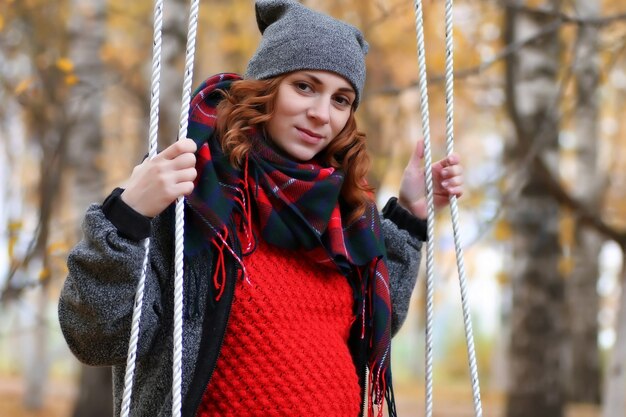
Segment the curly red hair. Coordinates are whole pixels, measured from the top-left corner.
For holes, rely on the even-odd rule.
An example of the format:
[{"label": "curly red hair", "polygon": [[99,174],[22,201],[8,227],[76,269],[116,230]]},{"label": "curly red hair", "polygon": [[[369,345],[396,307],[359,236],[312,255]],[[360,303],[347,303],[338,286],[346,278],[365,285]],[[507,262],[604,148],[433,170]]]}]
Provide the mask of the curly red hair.
[{"label": "curly red hair", "polygon": [[[267,80],[241,80],[233,83],[228,92],[223,92],[224,98],[218,106],[217,129],[222,148],[233,166],[240,166],[251,146],[248,135],[252,128],[261,131],[273,115],[279,85],[288,74],[284,74]],[[341,191],[341,195],[351,208],[349,222],[358,219],[364,212],[368,203],[373,202],[373,188],[367,184],[366,178],[370,165],[370,161],[366,148],[366,135],[358,130],[353,109],[346,125],[336,138],[332,140],[326,148],[318,154],[318,159],[322,164],[336,168],[345,173],[345,178]]]}]

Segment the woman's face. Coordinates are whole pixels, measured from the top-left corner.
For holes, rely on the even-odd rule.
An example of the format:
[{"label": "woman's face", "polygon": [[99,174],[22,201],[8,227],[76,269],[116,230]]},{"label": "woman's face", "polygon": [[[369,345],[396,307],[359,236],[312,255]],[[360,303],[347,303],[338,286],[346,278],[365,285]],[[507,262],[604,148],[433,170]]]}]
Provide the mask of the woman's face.
[{"label": "woman's face", "polygon": [[299,161],[308,161],[321,151],[343,130],[351,114],[352,104],[356,98],[356,94],[350,83],[342,77],[334,73],[323,71],[311,71],[305,70],[289,74],[279,85],[273,116],[266,125],[266,130],[270,138],[275,145],[289,156]]}]

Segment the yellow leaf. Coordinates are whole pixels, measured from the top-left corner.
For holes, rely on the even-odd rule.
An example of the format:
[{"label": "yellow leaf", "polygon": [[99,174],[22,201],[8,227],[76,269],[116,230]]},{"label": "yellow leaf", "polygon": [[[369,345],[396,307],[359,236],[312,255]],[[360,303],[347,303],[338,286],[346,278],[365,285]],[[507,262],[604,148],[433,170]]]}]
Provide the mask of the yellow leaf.
[{"label": "yellow leaf", "polygon": [[0,31],[2,31],[4,27],[4,19],[2,15],[0,15]]},{"label": "yellow leaf", "polygon": [[19,95],[25,92],[32,84],[32,78],[26,78],[19,82],[17,86],[15,87],[14,92],[15,95]]},{"label": "yellow leaf", "polygon": [[67,244],[66,243],[62,241],[57,241],[59,242],[54,242],[49,245],[47,250],[48,254],[62,253],[67,252],[68,248],[69,249]]},{"label": "yellow leaf", "polygon": [[574,245],[576,240],[576,220],[572,213],[568,210],[563,210],[562,215],[559,222],[559,234],[561,245],[570,247]]},{"label": "yellow leaf", "polygon": [[563,257],[559,259],[558,268],[559,271],[564,278],[568,278],[572,273],[574,269],[575,265],[575,261],[572,257],[566,256],[568,257]]},{"label": "yellow leaf", "polygon": [[18,240],[17,236],[11,236],[8,241],[8,255],[10,259],[13,259],[15,252],[15,248],[18,241]]},{"label": "yellow leaf", "polygon": [[65,76],[65,83],[70,86],[72,86],[78,83],[80,78],[73,74],[72,74]]},{"label": "yellow leaf", "polygon": [[510,280],[510,278],[508,274],[504,271],[499,271],[501,272],[497,273],[496,278],[497,282],[501,285],[504,285],[509,284]]},{"label": "yellow leaf", "polygon": [[66,73],[71,73],[74,69],[74,65],[72,61],[68,58],[59,58],[56,62],[56,64],[57,68]]},{"label": "yellow leaf", "polygon": [[40,281],[44,281],[50,277],[50,271],[48,268],[44,268],[40,271],[39,275],[39,279]]},{"label": "yellow leaf", "polygon": [[14,221],[10,221],[8,225],[8,228],[10,232],[16,232],[22,229],[23,225],[23,223],[21,220],[18,220]]},{"label": "yellow leaf", "polygon": [[493,235],[496,240],[501,241],[506,241],[511,239],[512,235],[512,231],[510,226],[507,221],[501,219],[501,220],[497,221],[494,227],[493,231]]}]

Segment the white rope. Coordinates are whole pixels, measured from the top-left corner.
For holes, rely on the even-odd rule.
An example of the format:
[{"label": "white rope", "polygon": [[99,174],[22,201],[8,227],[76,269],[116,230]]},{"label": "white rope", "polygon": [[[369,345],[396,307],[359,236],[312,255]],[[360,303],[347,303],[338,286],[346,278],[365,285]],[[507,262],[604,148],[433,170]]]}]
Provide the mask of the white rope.
[{"label": "white rope", "polygon": [[[176,203],[175,248],[174,319],[173,341],[172,417],[180,417],[182,406],[181,394],[182,382],[182,338],[183,316],[183,260],[184,238],[184,198],[179,198]],[[130,406],[136,361],[136,356],[143,299],[149,256],[150,239],[144,239],[144,246],[145,251],[140,278],[137,287],[135,298],[125,376],[123,397],[121,411],[121,417],[128,417],[130,410]],[[149,159],[156,157],[159,114],[160,82],[161,59],[162,53],[163,0],[155,0],[154,25],[153,57],[151,91],[151,103],[149,145]],[[195,46],[199,8],[199,0],[191,0],[186,54],[185,75],[183,87],[180,126],[178,140],[186,138],[188,125],[188,114],[191,98],[191,88],[193,80],[193,68],[195,53]]]},{"label": "white rope", "polygon": [[[421,97],[422,120],[424,135],[424,151],[428,213],[428,240],[426,294],[426,385],[425,390],[426,396],[425,403],[426,417],[432,417],[433,407],[433,345],[432,340],[433,318],[434,278],[434,192],[432,181],[432,163],[431,156],[428,94],[423,19],[423,13],[421,0],[415,0],[416,27],[418,48],[419,86]],[[463,313],[475,413],[476,417],[482,417],[482,409],[480,396],[479,381],[474,346],[472,326],[467,293],[467,288],[462,246],[460,240],[458,209],[456,197],[450,196],[450,205],[459,278]],[[453,151],[454,137],[454,97],[453,92],[454,82],[453,59],[454,54],[453,41],[453,0],[446,0],[446,140],[448,157]]]},{"label": "white rope", "polygon": [[[148,266],[150,239],[146,238],[143,243],[145,252],[139,281],[137,287],[135,296],[130,338],[125,372],[124,387],[121,410],[121,417],[128,417],[130,410],[130,403],[133,385],[137,349],[146,275]],[[151,82],[151,104],[149,138],[149,159],[155,158],[157,151],[157,144],[159,115],[160,81],[163,16],[163,0],[155,0],[154,17],[153,56]]]},{"label": "white rope", "polygon": [[433,339],[432,335],[434,287],[434,200],[432,173],[432,162],[429,115],[428,92],[423,21],[423,12],[421,0],[415,0],[416,31],[417,37],[418,75],[421,100],[422,127],[424,138],[424,155],[428,213],[427,224],[427,253],[426,270],[427,274],[426,285],[426,324],[425,347],[425,417],[432,417],[433,391]]},{"label": "white rope", "polygon": [[[479,381],[474,344],[471,316],[469,309],[469,299],[467,291],[467,280],[465,271],[464,260],[460,231],[457,198],[451,195],[450,202],[451,218],[452,222],[460,289],[467,346],[468,358],[474,405],[476,417],[482,417],[482,407],[481,403]],[[445,15],[446,27],[446,112],[447,116],[446,131],[446,149],[448,157],[453,153],[454,139],[454,75],[453,16],[453,0],[446,0],[446,11]]]},{"label": "white rope", "polygon": [[[180,197],[176,203],[175,250],[175,284],[174,307],[174,334],[173,361],[173,382],[172,417],[180,417],[182,406],[182,353],[183,307],[183,260],[184,238],[184,198]],[[186,52],[185,73],[183,87],[178,141],[187,138],[188,122],[188,116],[191,99],[197,28],[199,9],[199,0],[191,0]]]},{"label": "white rope", "polygon": [[[432,417],[433,355],[432,330],[433,326],[434,243],[434,192],[432,176],[432,160],[430,134],[428,95],[422,4],[420,0],[415,0],[416,26],[418,49],[419,82],[424,140],[424,152],[428,215],[427,275],[426,326],[426,417]],[[172,416],[177,417],[181,416],[183,297],[184,200],[180,197],[176,203],[175,248],[174,345],[173,349]],[[476,417],[482,417],[482,411],[469,305],[462,248],[460,242],[457,200],[451,196],[450,201],[465,328],[475,410]],[[144,239],[145,252],[140,279],[136,290],[125,376],[121,417],[129,415],[144,291],[149,255],[149,239]],[[163,0],[155,0],[154,19],[154,31],[149,144],[149,158],[156,156],[158,130],[163,9]],[[191,0],[180,122],[179,140],[187,137],[188,114],[191,97],[199,5],[199,0]],[[453,0],[446,0],[446,117],[447,155],[453,152],[454,135],[453,128],[453,15],[452,10]]]}]

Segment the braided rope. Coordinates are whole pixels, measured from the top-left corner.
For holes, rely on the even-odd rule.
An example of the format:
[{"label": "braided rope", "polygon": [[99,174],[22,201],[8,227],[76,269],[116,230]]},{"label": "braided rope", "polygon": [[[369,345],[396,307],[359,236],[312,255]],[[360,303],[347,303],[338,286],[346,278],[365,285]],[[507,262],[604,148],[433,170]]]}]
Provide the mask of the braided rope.
[{"label": "braided rope", "polygon": [[[432,340],[433,320],[434,274],[434,191],[432,181],[432,170],[428,100],[428,94],[423,19],[423,13],[421,0],[415,0],[416,27],[418,48],[418,57],[419,87],[421,95],[421,102],[422,120],[424,135],[424,151],[426,184],[428,211],[428,237],[426,295],[426,384],[425,391],[426,395],[425,404],[426,417],[432,417],[433,407],[433,344]],[[455,196],[450,196],[450,205],[457,262],[461,292],[461,297],[472,386],[475,413],[476,417],[482,417],[482,409],[480,396],[479,381],[474,346],[472,326],[470,314],[462,246],[460,240],[459,221],[457,200]],[[453,151],[454,137],[454,99],[453,90],[454,84],[453,57],[454,53],[453,40],[453,0],[446,0],[445,30],[446,34],[446,140],[448,157]]]},{"label": "braided rope", "polygon": [[[422,7],[421,0],[415,0],[416,27],[418,48],[419,86],[421,93],[421,105],[424,136],[424,152],[428,215],[427,281],[426,320],[426,417],[432,417],[433,355],[432,331],[433,325],[434,269],[434,193],[432,174],[432,161],[429,118],[428,93]],[[181,416],[182,358],[183,255],[184,239],[184,198],[179,198],[176,203],[175,262],[174,340],[172,416]],[[462,248],[460,242],[457,197],[451,196],[450,201],[455,245],[470,368],[475,412],[477,417],[482,417],[482,411],[472,329]],[[135,298],[125,377],[121,417],[127,417],[129,413],[134,373],[143,298],[149,254],[149,239],[144,240],[145,253]],[[149,147],[149,158],[156,156],[158,121],[158,106],[159,100],[163,11],[163,0],[155,0],[154,30]],[[199,0],[191,0],[186,56],[185,73],[179,135],[178,140],[187,136],[188,120],[188,111],[191,99],[191,91],[199,6]],[[453,76],[453,0],[446,0],[446,139],[448,156],[453,152],[454,135],[453,130],[454,119]]]},{"label": "braided rope", "polygon": [[[142,309],[146,275],[148,266],[150,239],[146,238],[143,243],[144,249],[144,257],[139,281],[136,289],[132,319],[131,330],[124,381],[124,387],[121,410],[121,417],[128,417],[130,410],[130,403],[132,392],[139,333],[139,327]],[[149,132],[149,159],[155,158],[157,151],[157,144],[159,115],[160,85],[163,15],[163,0],[155,0],[154,17],[153,53],[151,83],[150,127]]]},{"label": "braided rope", "polygon": [[[182,401],[182,340],[183,318],[183,260],[184,238],[184,198],[180,197],[176,202],[175,249],[175,284],[174,307],[174,324],[173,373],[173,384],[172,417],[181,417]],[[191,100],[196,39],[199,8],[199,0],[191,0],[189,18],[189,23],[186,52],[185,73],[183,84],[182,101],[180,117],[180,127],[178,141],[187,137],[189,108]]]},{"label": "braided rope", "polygon": [[[475,413],[476,417],[482,417],[482,409],[479,382],[472,326],[467,289],[467,281],[465,271],[463,251],[460,236],[459,217],[457,200],[456,196],[450,196],[450,206],[453,231],[460,288],[468,357]],[[446,151],[448,156],[453,153],[454,137],[454,96],[453,92],[454,82],[454,70],[453,66],[454,58],[453,33],[453,0],[446,0],[445,25],[446,41]]]},{"label": "braided rope", "polygon": [[419,87],[421,95],[421,104],[422,124],[424,139],[424,155],[428,213],[427,222],[427,254],[426,269],[427,273],[426,286],[426,324],[425,347],[425,417],[432,417],[433,407],[433,339],[432,335],[433,325],[434,269],[434,196],[432,173],[432,160],[429,116],[428,89],[425,52],[423,11],[421,0],[415,0],[415,11],[416,21],[418,69]]}]

